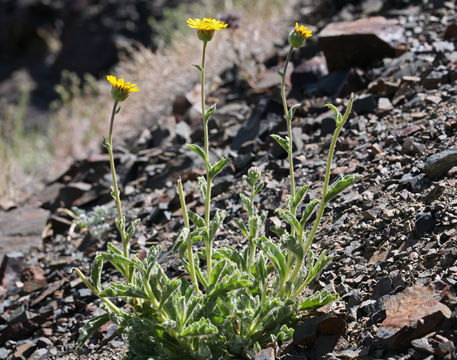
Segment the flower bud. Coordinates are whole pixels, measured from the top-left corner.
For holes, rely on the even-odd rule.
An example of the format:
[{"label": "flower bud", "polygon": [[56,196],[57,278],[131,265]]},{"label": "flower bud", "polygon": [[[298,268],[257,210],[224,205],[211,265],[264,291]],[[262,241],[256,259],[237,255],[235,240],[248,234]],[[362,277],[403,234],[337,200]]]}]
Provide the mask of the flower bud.
[{"label": "flower bud", "polygon": [[248,171],[248,176],[252,179],[256,180],[260,178],[261,174],[261,170],[256,167],[251,167]]},{"label": "flower bud", "polygon": [[296,25],[294,29],[290,32],[288,37],[288,41],[291,46],[295,48],[298,48],[303,45],[305,39],[312,36],[312,31],[307,29],[308,28],[303,26],[299,26],[297,22]]}]

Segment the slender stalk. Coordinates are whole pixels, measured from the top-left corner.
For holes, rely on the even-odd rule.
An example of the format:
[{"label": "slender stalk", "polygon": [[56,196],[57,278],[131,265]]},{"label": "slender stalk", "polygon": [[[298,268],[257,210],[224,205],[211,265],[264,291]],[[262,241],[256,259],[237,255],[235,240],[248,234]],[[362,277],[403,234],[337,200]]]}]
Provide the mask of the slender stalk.
[{"label": "slender stalk", "polygon": [[[187,241],[187,255],[189,263],[189,270],[191,278],[193,283],[198,286],[198,283],[196,275],[192,247],[192,240],[189,234]],[[190,227],[187,210],[185,199],[182,186],[181,177],[178,180],[178,188],[181,205],[183,212],[184,223],[185,227],[189,229]]]},{"label": "slender stalk", "polygon": [[121,310],[113,303],[107,298],[99,296],[99,293],[95,287],[89,282],[84,274],[77,268],[73,268],[77,273],[87,287],[108,306],[109,309],[116,313],[120,315],[124,312]]},{"label": "slender stalk", "polygon": [[291,188],[291,195],[293,200],[295,197],[295,185],[294,172],[292,150],[293,146],[293,142],[291,125],[292,119],[290,118],[287,104],[286,100],[285,89],[285,82],[287,69],[291,54],[293,50],[292,45],[287,55],[285,63],[282,77],[281,88],[281,93],[284,110],[285,115],[287,123],[289,142],[289,149],[288,154],[290,174]]},{"label": "slender stalk", "polygon": [[[109,153],[111,173],[112,173],[113,185],[113,191],[116,205],[118,213],[119,222],[120,224],[119,229],[122,241],[123,247],[123,253],[124,257],[129,258],[129,245],[126,240],[125,223],[125,219],[122,213],[122,209],[121,205],[120,194],[116,177],[116,173],[113,153],[112,140],[114,120],[117,110],[118,101],[115,101],[113,107],[110,122],[108,144],[107,148]],[[129,266],[125,264],[125,269],[127,281],[130,283],[131,280],[130,275]]]},{"label": "slender stalk", "polygon": [[208,120],[206,116],[205,95],[205,62],[207,41],[203,41],[203,47],[201,69],[201,100],[202,112],[204,124],[204,143],[205,153],[207,157],[206,170],[207,174],[206,178],[207,182],[207,189],[205,197],[205,225],[207,229],[208,240],[205,242],[206,252],[207,267],[208,281],[212,272],[212,246],[211,241],[209,238],[210,212],[211,189],[211,185],[212,180],[210,176],[209,143],[208,138]]},{"label": "slender stalk", "polygon": [[333,135],[331,143],[328,157],[327,161],[325,177],[324,184],[321,201],[320,200],[319,210],[314,223],[311,231],[309,235],[305,244],[304,251],[305,257],[311,244],[315,234],[320,224],[321,219],[326,205],[325,200],[328,190],[330,175],[330,171],[333,158],[334,151],[337,140],[344,123],[340,123],[337,127]]}]

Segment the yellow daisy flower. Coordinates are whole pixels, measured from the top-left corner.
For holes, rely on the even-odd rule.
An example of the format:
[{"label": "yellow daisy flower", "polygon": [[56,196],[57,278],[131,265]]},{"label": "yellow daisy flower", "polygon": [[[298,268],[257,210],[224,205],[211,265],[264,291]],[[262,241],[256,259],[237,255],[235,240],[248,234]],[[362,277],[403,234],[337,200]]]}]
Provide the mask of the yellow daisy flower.
[{"label": "yellow daisy flower", "polygon": [[112,75],[107,75],[107,79],[112,85],[112,87],[111,94],[114,100],[119,101],[123,101],[128,97],[130,93],[139,91],[139,88],[135,85],[137,84],[132,84],[129,82],[125,82],[124,79],[116,79],[116,77]]},{"label": "yellow daisy flower", "polygon": [[228,25],[221,21],[211,18],[203,18],[203,20],[196,18],[192,19],[190,17],[187,21],[187,25],[191,28],[197,29],[197,34],[200,40],[206,42],[211,40],[215,32],[219,30],[225,29]]},{"label": "yellow daisy flower", "polygon": [[290,33],[288,38],[289,44],[295,48],[299,48],[303,43],[305,39],[312,36],[312,30],[308,30],[305,26],[301,25],[300,27],[298,23],[296,23],[295,28]]}]

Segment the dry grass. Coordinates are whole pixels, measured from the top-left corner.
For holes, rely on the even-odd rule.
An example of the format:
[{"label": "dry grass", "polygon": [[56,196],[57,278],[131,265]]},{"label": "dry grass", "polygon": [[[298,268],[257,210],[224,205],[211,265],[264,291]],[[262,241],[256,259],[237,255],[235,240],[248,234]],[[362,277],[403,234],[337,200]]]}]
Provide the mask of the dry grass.
[{"label": "dry grass", "polygon": [[[174,34],[173,46],[154,52],[141,46],[131,50],[129,57],[122,60],[112,73],[118,77],[127,79],[138,84],[140,92],[131,95],[122,105],[122,110],[116,119],[115,131],[117,142],[122,138],[137,136],[143,127],[151,127],[158,121],[169,121],[173,99],[178,95],[191,91],[199,81],[199,72],[191,66],[200,63],[202,45],[190,28],[183,32]],[[207,88],[212,89],[218,82],[217,75],[236,61],[236,55],[232,45],[236,45],[242,59],[248,59],[254,78],[256,71],[261,71],[259,64],[272,51],[274,41],[283,38],[291,25],[283,18],[292,17],[292,1],[282,9],[279,5],[285,0],[260,0],[256,2],[241,0],[207,1],[205,5],[199,8],[197,12],[187,15],[190,17],[234,11],[242,14],[241,27],[234,32],[224,31],[218,32],[208,46],[207,55]],[[92,152],[99,152],[102,138],[106,135],[112,103],[109,83],[103,79],[98,82],[98,93],[75,95],[53,114],[48,135],[53,148],[54,160],[50,163],[46,163],[46,173],[49,179],[57,175],[76,159],[85,157]],[[24,184],[15,180],[15,172],[20,171],[20,166],[15,169],[16,160],[9,150],[0,146],[0,182],[5,185],[0,189],[0,202],[9,199],[17,200],[17,190]],[[44,167],[39,161],[34,165]]]}]

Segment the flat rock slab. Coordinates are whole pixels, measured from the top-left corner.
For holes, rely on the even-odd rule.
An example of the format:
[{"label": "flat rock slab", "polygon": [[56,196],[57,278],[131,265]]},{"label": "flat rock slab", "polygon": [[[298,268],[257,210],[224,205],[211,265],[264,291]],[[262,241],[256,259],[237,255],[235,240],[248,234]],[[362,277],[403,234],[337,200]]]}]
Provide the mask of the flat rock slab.
[{"label": "flat rock slab", "polygon": [[28,206],[5,212],[0,212],[0,261],[4,253],[17,251],[28,252],[33,247],[41,248],[42,244],[41,235],[45,227],[49,212],[40,208],[32,206]]},{"label": "flat rock slab", "polygon": [[457,148],[451,149],[440,152],[429,157],[425,162],[423,171],[429,178],[435,179],[444,176],[452,167],[457,166]]},{"label": "flat rock slab", "polygon": [[403,44],[405,43],[404,28],[397,20],[392,19],[388,19],[378,16],[351,21],[334,23],[330,24],[321,31],[318,36],[319,40],[319,44],[325,55],[329,71],[344,70],[356,67],[365,67],[373,63],[386,57],[395,57],[399,55],[403,52]]},{"label": "flat rock slab", "polygon": [[400,293],[387,299],[384,304],[386,311],[386,317],[381,326],[378,332],[378,337],[386,341],[387,345],[392,349],[397,350],[408,348],[412,340],[420,338],[433,331],[438,330],[443,321],[451,317],[452,311],[445,305],[440,302],[440,295],[436,292],[432,286],[424,286],[416,285],[406,289]]}]

